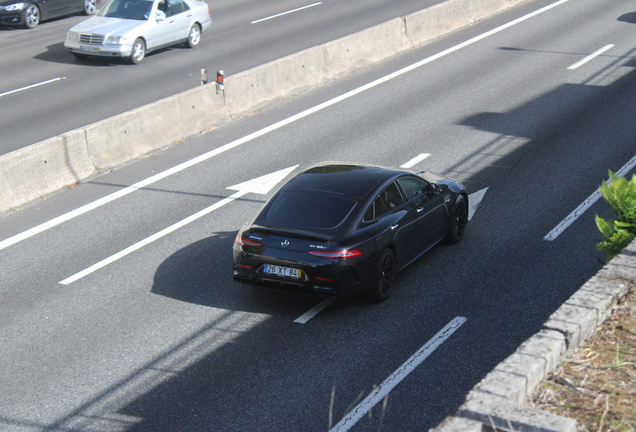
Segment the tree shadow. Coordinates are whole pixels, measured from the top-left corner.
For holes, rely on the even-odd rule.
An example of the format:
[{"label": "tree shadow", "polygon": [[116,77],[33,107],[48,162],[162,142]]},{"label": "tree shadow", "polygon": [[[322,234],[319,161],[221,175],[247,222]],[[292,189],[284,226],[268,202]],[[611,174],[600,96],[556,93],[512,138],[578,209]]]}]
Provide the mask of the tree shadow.
[{"label": "tree shadow", "polygon": [[620,16],[617,20],[621,22],[625,22],[629,23],[636,24],[636,12],[631,12]]}]

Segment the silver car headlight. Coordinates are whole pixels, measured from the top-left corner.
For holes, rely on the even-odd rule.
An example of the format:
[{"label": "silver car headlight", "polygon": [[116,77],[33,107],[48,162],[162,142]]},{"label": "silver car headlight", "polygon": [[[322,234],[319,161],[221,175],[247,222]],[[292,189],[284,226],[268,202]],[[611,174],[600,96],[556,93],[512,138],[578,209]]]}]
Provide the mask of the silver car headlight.
[{"label": "silver car headlight", "polygon": [[70,31],[68,32],[67,33],[67,40],[77,41],[79,39],[79,35],[78,32]]},{"label": "silver car headlight", "polygon": [[9,11],[17,11],[22,9],[25,5],[25,3],[19,2],[21,3],[16,3],[6,6],[4,6],[4,10]]},{"label": "silver car headlight", "polygon": [[124,36],[109,36],[106,41],[105,43],[109,45],[123,45],[128,43],[128,39]]}]

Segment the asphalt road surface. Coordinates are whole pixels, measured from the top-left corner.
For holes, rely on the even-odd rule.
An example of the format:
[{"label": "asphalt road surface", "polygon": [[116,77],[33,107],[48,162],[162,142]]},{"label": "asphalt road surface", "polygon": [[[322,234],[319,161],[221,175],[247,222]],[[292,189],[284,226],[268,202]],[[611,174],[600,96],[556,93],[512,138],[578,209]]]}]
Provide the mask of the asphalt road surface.
[{"label": "asphalt road surface", "polygon": [[438,2],[434,0],[419,1],[411,0],[371,0],[362,2],[351,0],[329,0],[318,2],[295,0],[267,1],[242,0],[229,2],[209,1],[213,27],[203,34],[200,45],[193,49],[176,46],[150,54],[139,66],[133,66],[124,61],[100,59],[80,61],[65,51],[63,44],[67,30],[87,17],[78,15],[43,23],[32,30],[0,28],[0,136],[4,137],[0,145],[0,155],[167,97],[200,85],[202,68],[206,68],[212,77],[220,69],[228,76],[419,10]]},{"label": "asphalt road surface", "polygon": [[[611,216],[603,201],[569,219],[571,225],[544,239],[595,191],[610,169],[617,171],[635,157],[636,14],[628,1],[569,0],[556,3],[537,0],[435,43],[268,110],[227,125],[0,218],[0,383],[0,429],[10,431],[323,431],[335,426],[349,410],[362,415],[338,425],[338,431],[423,431],[438,424],[462,403],[466,394],[481,378],[540,328],[545,319],[602,266],[594,215]],[[296,172],[313,163],[330,160],[353,161],[396,166],[406,164],[457,178],[481,198],[461,244],[436,247],[399,274],[396,288],[387,302],[378,305],[356,297],[325,304],[319,299],[265,291],[233,283],[231,247],[239,226],[253,216],[272,193],[251,193],[229,200],[238,191],[227,188],[297,165]],[[300,114],[317,105],[323,109],[308,115]],[[354,92],[363,85],[376,82],[364,92]],[[375,81],[399,70],[389,81]],[[278,123],[298,114],[291,124]]]}]

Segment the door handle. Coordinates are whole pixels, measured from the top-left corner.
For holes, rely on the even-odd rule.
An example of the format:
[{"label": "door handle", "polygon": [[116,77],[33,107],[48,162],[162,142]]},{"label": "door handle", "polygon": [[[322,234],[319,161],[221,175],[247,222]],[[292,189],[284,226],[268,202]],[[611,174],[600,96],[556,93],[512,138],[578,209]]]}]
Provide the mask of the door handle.
[{"label": "door handle", "polygon": [[419,213],[423,211],[425,209],[422,207],[418,207],[417,209],[417,213]]},{"label": "door handle", "polygon": [[391,226],[391,230],[394,230],[398,228],[399,224],[396,224]]}]

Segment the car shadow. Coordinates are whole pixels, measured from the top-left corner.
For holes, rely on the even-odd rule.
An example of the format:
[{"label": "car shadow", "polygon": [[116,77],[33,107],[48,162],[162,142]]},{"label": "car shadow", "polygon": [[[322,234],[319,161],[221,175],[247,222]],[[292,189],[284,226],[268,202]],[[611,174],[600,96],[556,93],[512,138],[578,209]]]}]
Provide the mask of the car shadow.
[{"label": "car shadow", "polygon": [[[34,56],[34,59],[61,64],[74,64],[82,66],[112,66],[123,65],[132,66],[128,59],[117,57],[107,57],[89,56],[83,59],[79,59],[75,57],[64,48],[64,43],[60,42],[46,47],[47,51]],[[146,54],[147,58],[175,49],[186,49],[179,45],[159,49]]]},{"label": "car shadow", "polygon": [[218,233],[190,244],[176,252],[163,261],[156,271],[151,292],[155,294],[185,302],[228,310],[270,314],[302,314],[316,305],[321,299],[317,297],[280,292],[243,285],[233,281],[233,267],[232,248],[237,231]]}]

